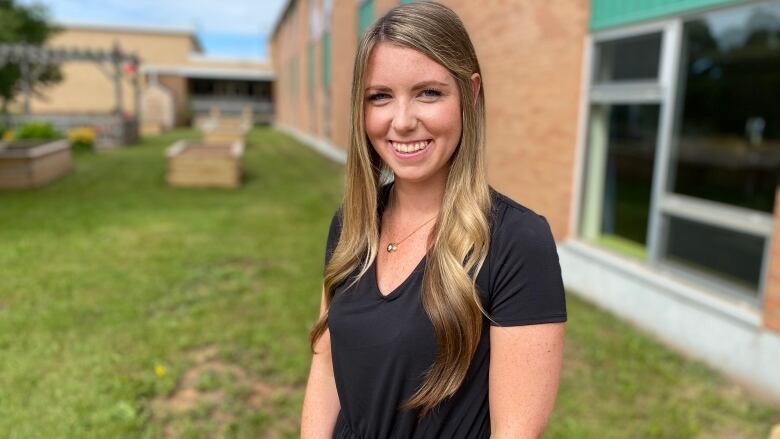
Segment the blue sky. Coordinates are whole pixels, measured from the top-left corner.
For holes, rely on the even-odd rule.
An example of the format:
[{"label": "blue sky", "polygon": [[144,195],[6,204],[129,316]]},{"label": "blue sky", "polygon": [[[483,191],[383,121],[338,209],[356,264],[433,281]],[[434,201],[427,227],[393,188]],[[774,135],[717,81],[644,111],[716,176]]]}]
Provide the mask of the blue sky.
[{"label": "blue sky", "polygon": [[19,3],[28,4],[38,3],[46,6],[49,10],[51,18],[60,22],[118,25],[188,28],[195,30],[206,54],[216,56],[258,58],[265,58],[267,54],[267,42],[276,20],[287,0],[83,0],[20,0]]}]

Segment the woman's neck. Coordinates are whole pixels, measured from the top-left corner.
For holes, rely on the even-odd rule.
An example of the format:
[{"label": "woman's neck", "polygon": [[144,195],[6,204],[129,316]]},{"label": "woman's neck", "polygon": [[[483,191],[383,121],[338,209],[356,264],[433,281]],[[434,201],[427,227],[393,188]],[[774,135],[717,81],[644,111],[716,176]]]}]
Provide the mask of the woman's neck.
[{"label": "woman's neck", "polygon": [[435,216],[439,212],[443,199],[446,183],[446,174],[442,177],[434,177],[422,182],[415,182],[396,179],[393,184],[390,202],[390,207],[393,211],[394,218],[429,218]]}]

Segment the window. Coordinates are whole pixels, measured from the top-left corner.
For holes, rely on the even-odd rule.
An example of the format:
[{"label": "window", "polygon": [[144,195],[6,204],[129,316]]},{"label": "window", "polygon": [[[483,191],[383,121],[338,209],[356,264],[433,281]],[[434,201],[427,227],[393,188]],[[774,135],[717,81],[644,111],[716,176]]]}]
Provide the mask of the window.
[{"label": "window", "polygon": [[321,44],[322,54],[322,64],[321,68],[323,88],[327,88],[330,86],[331,76],[331,36],[330,32],[324,32]]},{"label": "window", "polygon": [[316,83],[315,76],[315,43],[312,42],[307,45],[307,79],[309,91],[310,95],[313,95]]},{"label": "window", "polygon": [[600,61],[596,64],[595,83],[606,83],[616,81],[641,80],[657,80],[659,71],[659,61],[661,45],[661,32],[607,41],[599,44],[598,52]]},{"label": "window", "polygon": [[696,281],[759,306],[765,281],[776,189],[780,181],[780,106],[776,103],[780,94],[780,0],[742,6],[628,28],[603,31],[594,35],[585,158],[578,233],[584,239]]},{"label": "window", "polygon": [[673,192],[770,213],[773,212],[775,191],[780,173],[780,55],[780,4],[764,5],[714,13],[686,22],[684,26],[680,84],[683,90],[678,104],[679,124],[676,128],[675,151],[671,184]]},{"label": "window", "polygon": [[620,248],[627,254],[644,259],[649,217],[653,170],[659,113],[659,104],[623,104],[611,105],[597,104],[591,107],[590,144],[591,149],[588,164],[588,172],[594,175],[588,182],[582,232],[583,236],[609,246]]}]

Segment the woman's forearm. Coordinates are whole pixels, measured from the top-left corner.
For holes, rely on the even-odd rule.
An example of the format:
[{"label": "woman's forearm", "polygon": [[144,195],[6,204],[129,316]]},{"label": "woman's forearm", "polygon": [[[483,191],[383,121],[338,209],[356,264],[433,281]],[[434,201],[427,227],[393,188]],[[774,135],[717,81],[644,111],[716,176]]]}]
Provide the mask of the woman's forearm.
[{"label": "woman's forearm", "polygon": [[316,352],[313,356],[304,398],[301,423],[301,439],[328,439],[332,437],[337,417],[340,410],[340,404],[337,393],[333,371],[330,346],[330,335],[327,329],[314,348]]}]

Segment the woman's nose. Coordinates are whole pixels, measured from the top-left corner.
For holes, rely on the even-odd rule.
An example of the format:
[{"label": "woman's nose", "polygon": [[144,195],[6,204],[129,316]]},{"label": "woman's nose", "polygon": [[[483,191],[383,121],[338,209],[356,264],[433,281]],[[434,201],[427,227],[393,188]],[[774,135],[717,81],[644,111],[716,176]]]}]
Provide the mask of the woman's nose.
[{"label": "woman's nose", "polygon": [[392,125],[394,130],[400,133],[415,131],[418,122],[417,117],[411,105],[405,104],[397,105],[393,118]]}]

